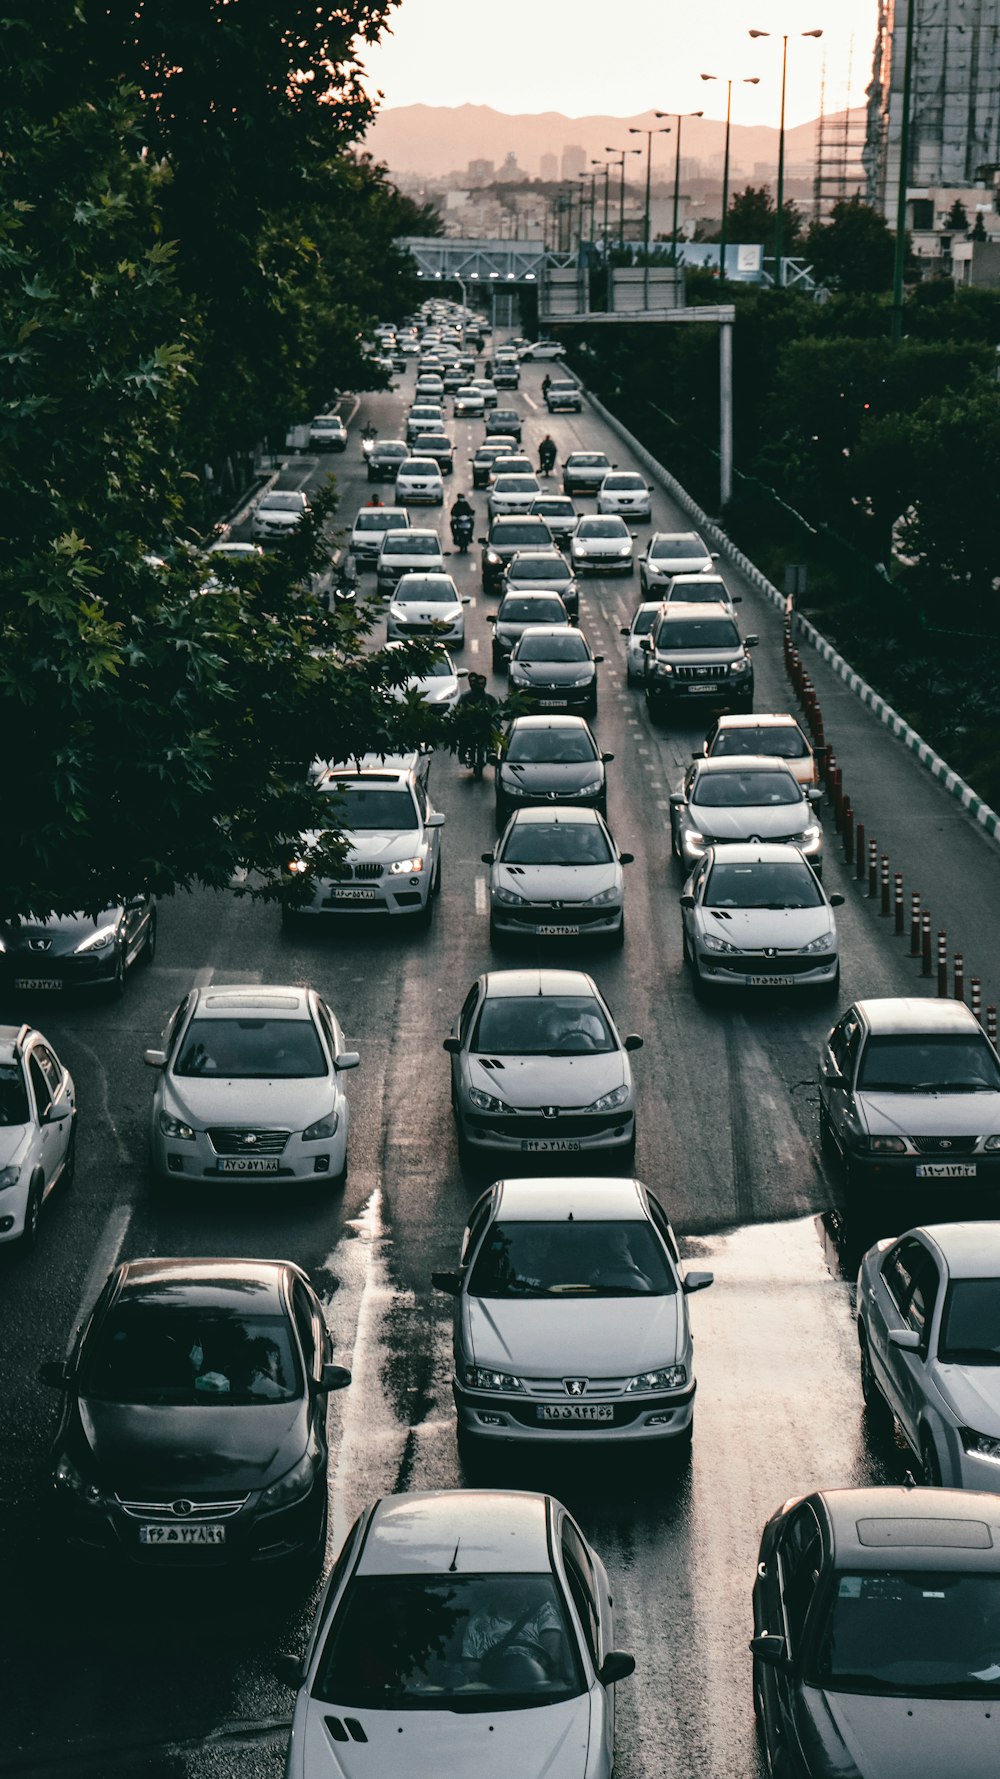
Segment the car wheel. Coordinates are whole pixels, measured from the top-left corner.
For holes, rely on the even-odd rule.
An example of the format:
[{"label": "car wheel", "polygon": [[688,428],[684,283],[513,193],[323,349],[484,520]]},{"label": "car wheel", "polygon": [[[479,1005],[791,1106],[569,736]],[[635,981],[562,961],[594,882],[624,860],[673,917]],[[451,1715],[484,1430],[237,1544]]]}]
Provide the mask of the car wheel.
[{"label": "car wheel", "polygon": [[679,832],[676,824],[672,820],[670,829],[671,837],[671,853],[674,858],[681,860],[682,856]]},{"label": "car wheel", "polygon": [[700,1001],[707,1000],[709,993],[708,986],[695,958],[692,956],[691,965],[692,988],[696,999]]},{"label": "car wheel", "polygon": [[497,833],[502,833],[508,819],[508,813],[502,804],[498,801],[495,807],[495,827]]},{"label": "car wheel", "polygon": [[349,1172],[347,1151],[345,1150],[344,1160],[341,1169],[334,1175],[328,1176],[328,1184],[331,1189],[339,1191],[346,1187]]},{"label": "car wheel", "polygon": [[152,964],[155,958],[157,941],[157,913],[155,909],[151,911],[145,943],[141,955],[141,959],[144,965],[148,966]]},{"label": "car wheel", "polygon": [[623,912],[619,926],[612,935],[611,942],[614,948],[621,949],[624,947],[625,939],[625,917]]},{"label": "car wheel", "polygon": [[499,673],[502,669],[504,664],[504,659],[502,655],[498,650],[494,649],[491,655],[492,668],[495,673]]},{"label": "car wheel", "polygon": [[925,1487],[942,1487],[941,1469],[932,1438],[929,1434],[925,1433],[921,1440],[920,1462],[921,1466],[921,1480]]},{"label": "car wheel", "polygon": [[598,711],[598,699],[596,693],[587,706],[587,714],[589,718],[596,718]]},{"label": "car wheel", "polygon": [[891,1431],[893,1423],[892,1413],[879,1387],[874,1375],[867,1338],[859,1322],[860,1368],[861,1388],[871,1428],[876,1437],[887,1436]]},{"label": "car wheel", "polygon": [[690,943],[686,926],[682,924],[682,955],[684,964],[690,968],[694,968],[694,958]]},{"label": "car wheel", "polygon": [[42,1183],[40,1179],[35,1179],[30,1187],[25,1213],[24,1227],[17,1246],[22,1253],[30,1253],[34,1248],[37,1241],[42,1202]]},{"label": "car wheel", "polygon": [[690,1465],[692,1457],[694,1420],[693,1415],[688,1425],[680,1435],[676,1435],[666,1442],[666,1454],[670,1468],[677,1472],[682,1472]]}]

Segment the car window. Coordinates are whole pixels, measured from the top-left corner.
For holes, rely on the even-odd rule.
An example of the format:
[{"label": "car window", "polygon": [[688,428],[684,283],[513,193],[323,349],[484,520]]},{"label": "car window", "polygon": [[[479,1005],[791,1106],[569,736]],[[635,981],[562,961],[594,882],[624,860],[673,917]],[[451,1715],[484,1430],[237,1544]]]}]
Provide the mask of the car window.
[{"label": "car window", "polygon": [[647,1190],[646,1196],[651,1218],[675,1263],[679,1263],[679,1253],[673,1231],[668,1218],[662,1206],[652,1193]]},{"label": "car window", "polygon": [[609,517],[607,518],[587,518],[581,519],[576,529],[575,537],[583,539],[593,537],[604,539],[629,536],[628,529],[622,519]]},{"label": "car window", "polygon": [[126,1297],[113,1307],[94,1332],[83,1355],[81,1394],[113,1402],[217,1407],[250,1403],[287,1403],[302,1396],[303,1381],[285,1316],[272,1313],[228,1310]]},{"label": "car window", "polygon": [[517,659],[522,662],[578,663],[591,661],[590,650],[583,636],[575,630],[569,630],[563,635],[539,635],[528,632],[517,646]]},{"label": "car window", "polygon": [[757,727],[749,724],[718,730],[708,750],[712,756],[740,754],[753,755],[767,754],[778,758],[799,759],[807,757],[810,748],[797,725]]},{"label": "car window", "polygon": [[63,1071],[52,1050],[44,1043],[36,1041],[32,1051],[32,1056],[40,1065],[53,1097],[56,1095],[62,1083]]},{"label": "car window", "polygon": [[472,1211],[462,1244],[461,1261],[463,1265],[467,1263],[470,1257],[475,1251],[491,1214],[493,1203],[493,1192],[486,1192]]},{"label": "car window", "polygon": [[924,1243],[915,1237],[906,1237],[890,1250],[882,1264],[883,1280],[904,1325],[924,1336],[936,1296],[938,1281],[936,1265]]},{"label": "car window", "polygon": [[257,1079],[297,1079],[325,1077],[330,1069],[311,1020],[262,1017],[220,1018],[196,1018],[188,1026],[173,1071],[180,1078]]},{"label": "car window", "polygon": [[470,990],[463,1005],[459,1020],[460,1034],[463,1041],[467,1040],[470,1023],[479,998],[479,986],[477,982]]},{"label": "car window", "polygon": [[649,634],[658,615],[658,607],[653,607],[647,610],[641,610],[636,613],[632,623],[632,635],[641,637]]},{"label": "car window", "polygon": [[714,808],[789,806],[802,803],[803,791],[788,769],[741,771],[727,770],[715,773],[705,771],[699,772],[692,788],[691,801],[701,806]]},{"label": "car window", "polygon": [[740,638],[735,624],[727,619],[706,619],[686,618],[663,620],[656,631],[656,648],[664,651],[715,650],[735,651],[741,648]]},{"label": "car window", "polygon": [[988,1038],[971,1033],[926,1033],[870,1034],[864,1049],[857,1086],[865,1091],[1000,1092],[1000,1064]]},{"label": "car window", "polygon": [[860,1046],[861,1030],[860,1024],[856,1016],[849,1014],[842,1019],[834,1029],[830,1039],[831,1049],[838,1068],[847,1082],[851,1081]]},{"label": "car window", "polygon": [[1000,1699],[997,1626],[1000,1621],[1000,1576],[995,1571],[962,1573],[952,1567],[943,1571],[871,1570],[835,1574],[824,1624],[817,1641],[814,1671],[804,1676],[809,1683],[841,1693],[892,1695],[933,1699],[939,1711],[941,1699]]},{"label": "car window", "polygon": [[317,1353],[316,1331],[313,1308],[301,1282],[295,1279],[292,1288],[292,1304],[294,1318],[306,1366],[311,1375],[317,1375],[317,1366],[321,1361],[321,1355]]},{"label": "car window", "polygon": [[550,599],[537,595],[509,595],[504,597],[498,609],[497,616],[498,623],[546,623],[557,622],[564,614],[564,608],[556,596]]},{"label": "car window", "polygon": [[45,1073],[33,1052],[28,1059],[28,1070],[34,1096],[37,1114],[39,1121],[43,1120],[51,1104],[53,1094]]},{"label": "car window", "polygon": [[563,559],[554,557],[539,557],[515,561],[510,569],[510,578],[517,581],[568,581],[571,577],[570,567]]},{"label": "car window", "polygon": [[948,1363],[1000,1365],[1000,1278],[987,1278],[954,1280],[948,1290],[942,1316],[938,1355],[941,1360]]},{"label": "car window", "polygon": [[563,1560],[570,1592],[595,1669],[599,1668],[601,1662],[600,1647],[599,1610],[595,1595],[596,1585],[592,1567],[583,1542],[572,1523],[564,1520],[561,1543]]},{"label": "car window", "polygon": [[798,1649],[808,1610],[817,1587],[822,1559],[822,1543],[819,1527],[811,1508],[803,1506],[789,1515],[779,1548],[779,1567],[782,1602],[790,1655]]},{"label": "car window", "polygon": [[16,1060],[8,1064],[0,1064],[0,1128],[23,1125],[30,1121],[29,1102],[21,1064]]},{"label": "car window", "polygon": [[332,794],[338,794],[341,801],[341,811],[337,818],[348,832],[387,830],[397,832],[418,827],[419,819],[410,790],[404,787],[351,784],[335,778],[326,782],[325,788]]},{"label": "car window", "polygon": [[477,1256],[469,1284],[470,1295],[488,1300],[584,1297],[594,1298],[667,1296],[676,1294],[676,1280],[652,1229],[645,1220],[532,1222],[518,1219],[504,1222],[502,1214],[493,1224]]},{"label": "car window", "polygon": [[322,1001],[317,1000],[316,1006],[319,1022],[323,1033],[329,1045],[331,1057],[335,1058],[338,1053],[338,1043],[332,1017],[329,1010]]},{"label": "car window", "polygon": [[478,1054],[517,1055],[559,1055],[610,1053],[618,1048],[599,1002],[589,994],[575,995],[495,996],[484,1000],[471,1042],[471,1049]]}]

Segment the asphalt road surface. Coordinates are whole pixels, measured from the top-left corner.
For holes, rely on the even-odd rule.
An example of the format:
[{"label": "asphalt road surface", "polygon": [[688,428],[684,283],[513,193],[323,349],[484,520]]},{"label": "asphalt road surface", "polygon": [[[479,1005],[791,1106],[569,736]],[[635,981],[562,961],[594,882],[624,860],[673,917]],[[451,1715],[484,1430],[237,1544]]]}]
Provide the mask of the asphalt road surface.
[{"label": "asphalt road surface", "polygon": [[[442,1040],[471,981],[490,961],[482,851],[493,844],[493,789],[439,756],[432,765],[432,794],[446,813],[443,892],[429,934],[359,921],[338,931],[285,934],[275,913],[229,893],[180,895],[161,906],[158,955],[116,1005],[53,1002],[1,1010],[40,1023],[75,1074],[81,1111],[76,1183],[46,1214],[36,1252],[25,1261],[0,1252],[0,1509],[4,1586],[0,1772],[177,1779],[281,1774],[292,1695],[272,1674],[274,1655],[300,1647],[313,1605],[267,1578],[152,1581],[76,1569],[54,1543],[46,1515],[47,1459],[57,1400],[36,1381],[39,1361],[61,1354],[115,1259],[150,1254],[289,1255],[308,1269],[326,1305],[339,1359],[353,1366],[353,1387],[332,1400],[331,1556],[361,1503],[382,1492],[459,1483],[450,1388],[450,1302],[429,1290],[432,1266],[454,1266],[465,1217],[482,1183],[464,1179],[457,1161]],[[497,1471],[498,1482],[556,1491],[579,1517],[612,1575],[621,1646],[636,1652],[637,1674],[618,1688],[618,1779],[748,1779],[760,1773],[750,1693],[750,1593],[760,1525],[780,1500],[814,1486],[900,1479],[906,1457],[868,1445],[858,1381],[850,1283],[860,1248],[890,1227],[848,1228],[836,1207],[839,1183],[820,1160],[813,1079],[831,1008],[780,994],[713,1006],[696,1003],[681,963],[678,867],[669,859],[668,796],[701,736],[649,724],[640,693],[627,688],[619,627],[638,597],[638,578],[585,584],[580,622],[604,660],[597,734],[616,759],[609,769],[609,822],[619,845],[637,856],[627,873],[628,936],[623,951],[574,950],[605,992],[622,1030],[642,1033],[646,1046],[633,1060],[639,1105],[637,1172],[667,1204],[686,1257],[716,1272],[715,1288],[691,1301],[699,1382],[693,1464],[681,1477],[664,1458],[524,1460]],[[337,1011],[362,1067],[351,1078],[351,1170],[345,1191],[231,1187],[171,1205],[149,1189],[144,1146],[153,1079],[140,1058],[192,982],[311,982]],[[843,959],[842,1005],[855,996],[927,991],[828,843],[827,887],[848,895],[838,917]],[[367,497],[358,431],[367,418],[395,436],[414,377],[410,369],[396,392],[364,398],[344,457],[292,459],[280,485],[314,487],[333,472],[346,525]],[[746,588],[741,628],[758,631],[757,709],[789,709],[774,614]],[[490,662],[478,549],[449,563],[470,604],[464,665]],[[560,450],[602,448],[624,468],[625,451],[586,408],[550,422]],[[537,367],[526,367],[519,396],[529,448],[549,429]],[[452,499],[483,424],[457,421]],[[686,530],[682,515],[656,492],[654,527]],[[548,940],[525,948],[524,962],[554,956]]]}]

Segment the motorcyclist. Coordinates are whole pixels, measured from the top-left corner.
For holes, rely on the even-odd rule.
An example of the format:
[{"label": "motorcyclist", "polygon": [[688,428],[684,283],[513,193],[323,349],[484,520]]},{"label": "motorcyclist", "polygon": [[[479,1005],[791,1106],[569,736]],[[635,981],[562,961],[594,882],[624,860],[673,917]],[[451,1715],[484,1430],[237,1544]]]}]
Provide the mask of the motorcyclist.
[{"label": "motorcyclist", "polygon": [[557,453],[556,443],[548,433],[539,444],[539,467],[543,474],[550,474],[554,466]]},{"label": "motorcyclist", "polygon": [[377,489],[369,496],[367,504],[370,507],[380,507],[384,504]]},{"label": "motorcyclist", "polygon": [[373,442],[376,436],[376,428],[371,422],[367,422],[361,429],[361,437],[364,442]]},{"label": "motorcyclist", "polygon": [[453,504],[450,515],[452,541],[465,547],[471,539],[476,511],[464,493],[460,491]]},{"label": "motorcyclist", "polygon": [[543,398],[547,396],[552,380],[550,374],[546,373],[543,377],[541,387]]},{"label": "motorcyclist", "polygon": [[472,766],[477,777],[481,777],[485,758],[496,722],[497,699],[486,690],[487,682],[486,675],[470,670],[468,690],[459,698],[456,706],[457,750],[462,763]]},{"label": "motorcyclist", "polygon": [[475,510],[464,491],[460,491],[457,495],[452,507],[450,516],[452,523],[460,516],[475,518]]}]

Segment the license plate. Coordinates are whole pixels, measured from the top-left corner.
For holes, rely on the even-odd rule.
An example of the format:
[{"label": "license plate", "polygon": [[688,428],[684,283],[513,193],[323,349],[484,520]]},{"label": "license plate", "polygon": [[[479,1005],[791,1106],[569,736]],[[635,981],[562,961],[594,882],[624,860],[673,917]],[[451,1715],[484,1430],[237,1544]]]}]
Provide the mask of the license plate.
[{"label": "license plate", "polygon": [[975,1178],[977,1173],[977,1167],[975,1163],[934,1163],[930,1164],[918,1164],[915,1170],[916,1178]]},{"label": "license plate", "polygon": [[555,699],[549,698],[547,699],[540,699],[539,703],[542,708],[561,708],[565,706],[568,701],[564,698]]},{"label": "license plate", "polygon": [[583,1404],[561,1405],[542,1405],[535,1411],[540,1422],[576,1423],[587,1422],[611,1423],[614,1418],[614,1410],[612,1405]]},{"label": "license plate", "polygon": [[767,975],[752,975],[745,978],[746,983],[753,987],[792,987],[795,981],[795,977],[789,976]]},{"label": "license plate", "polygon": [[710,684],[698,684],[690,685],[686,688],[689,693],[696,694],[710,693],[714,694],[718,692],[719,688],[715,683]]},{"label": "license plate", "polygon": [[374,888],[348,888],[334,891],[327,900],[330,906],[340,901],[366,901],[375,900],[377,893]]},{"label": "license plate", "polygon": [[579,926],[563,925],[543,925],[536,928],[536,936],[579,936],[580,930]]},{"label": "license plate", "polygon": [[24,991],[62,990],[63,985],[62,978],[15,978],[14,988]]},{"label": "license plate", "polygon": [[280,1157],[247,1157],[239,1156],[222,1158],[218,1163],[218,1171],[223,1173],[258,1174],[277,1173],[280,1168]]},{"label": "license plate", "polygon": [[580,1150],[581,1146],[579,1140],[554,1138],[550,1139],[521,1139],[521,1149],[525,1152],[575,1152]]},{"label": "license plate", "polygon": [[148,1524],[139,1526],[139,1543],[145,1545],[201,1546],[225,1544],[226,1527],[216,1522],[194,1525]]}]

